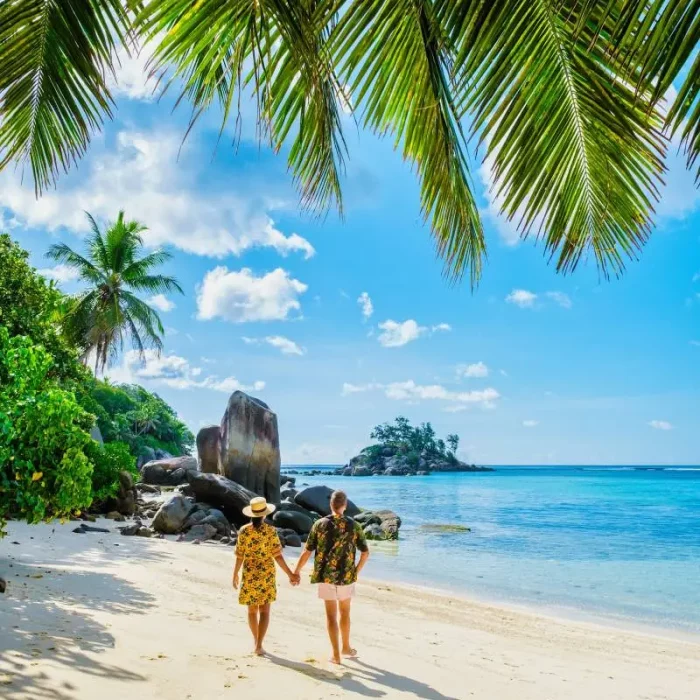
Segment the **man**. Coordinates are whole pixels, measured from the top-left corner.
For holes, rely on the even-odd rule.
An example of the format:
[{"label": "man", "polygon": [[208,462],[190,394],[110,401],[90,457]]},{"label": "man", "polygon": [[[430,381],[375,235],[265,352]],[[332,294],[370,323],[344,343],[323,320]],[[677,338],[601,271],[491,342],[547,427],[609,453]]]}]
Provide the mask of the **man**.
[{"label": "man", "polygon": [[[341,655],[352,657],[358,654],[350,645],[350,609],[357,579],[369,556],[367,542],[360,526],[345,514],[347,506],[347,495],[342,491],[335,491],[331,496],[330,505],[332,513],[316,522],[313,527],[296,567],[295,574],[299,574],[311,556],[315,552],[314,568],[310,583],[318,585],[318,596],[325,604],[327,627],[333,651],[331,662],[341,664]],[[359,549],[360,557],[356,564],[356,554]]]}]

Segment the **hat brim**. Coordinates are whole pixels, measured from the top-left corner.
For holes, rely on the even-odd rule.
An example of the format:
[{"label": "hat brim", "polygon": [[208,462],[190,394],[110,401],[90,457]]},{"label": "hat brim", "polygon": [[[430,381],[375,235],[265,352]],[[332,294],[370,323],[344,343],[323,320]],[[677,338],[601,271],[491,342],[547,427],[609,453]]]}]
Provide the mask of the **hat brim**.
[{"label": "hat brim", "polygon": [[253,512],[250,506],[245,506],[242,510],[243,514],[248,517],[253,518],[261,517],[265,517],[275,512],[276,506],[272,504],[267,504],[267,509],[263,512]]}]

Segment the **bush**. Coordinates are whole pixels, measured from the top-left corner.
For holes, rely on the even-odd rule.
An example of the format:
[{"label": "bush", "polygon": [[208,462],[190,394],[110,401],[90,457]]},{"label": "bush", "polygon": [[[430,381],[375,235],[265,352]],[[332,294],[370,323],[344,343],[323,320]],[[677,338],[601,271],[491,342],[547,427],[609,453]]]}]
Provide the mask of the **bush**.
[{"label": "bush", "polygon": [[94,417],[82,409],[71,392],[61,389],[50,375],[53,364],[52,358],[43,347],[22,336],[10,337],[7,329],[0,325],[0,521],[9,517],[20,517],[31,523],[50,518],[68,516],[71,512],[89,506],[91,502],[91,482],[93,467],[84,450],[91,440],[89,433]]},{"label": "bush", "polygon": [[92,490],[94,503],[102,503],[117,495],[119,487],[119,473],[123,471],[130,472],[137,480],[138,474],[135,457],[130,453],[129,446],[122,442],[113,442],[101,445],[93,440],[91,445],[86,450],[94,466],[92,477]]}]

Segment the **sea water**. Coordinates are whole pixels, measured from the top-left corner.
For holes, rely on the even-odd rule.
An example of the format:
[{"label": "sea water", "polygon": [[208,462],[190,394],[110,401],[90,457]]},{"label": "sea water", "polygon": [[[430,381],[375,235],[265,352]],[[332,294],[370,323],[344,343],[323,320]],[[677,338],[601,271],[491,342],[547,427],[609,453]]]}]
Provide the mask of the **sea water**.
[{"label": "sea water", "polygon": [[[297,476],[297,485],[321,483],[346,490],[351,499],[365,509],[391,508],[403,519],[400,541],[375,545],[366,573],[369,577],[432,587],[493,601],[539,607],[559,613],[600,617],[638,626],[651,626],[700,634],[700,468],[584,467],[498,467],[491,473],[434,474],[420,477],[381,477]],[[429,524],[456,524],[471,528],[470,532],[435,532],[423,527]]]}]

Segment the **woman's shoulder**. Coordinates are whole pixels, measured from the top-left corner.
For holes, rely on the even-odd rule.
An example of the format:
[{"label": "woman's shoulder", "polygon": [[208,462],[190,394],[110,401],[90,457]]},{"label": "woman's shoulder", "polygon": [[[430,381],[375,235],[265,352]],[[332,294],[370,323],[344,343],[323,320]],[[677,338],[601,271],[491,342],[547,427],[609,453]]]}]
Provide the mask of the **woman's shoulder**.
[{"label": "woman's shoulder", "polygon": [[239,528],[238,533],[239,537],[244,534],[247,534],[252,528],[252,523],[248,523]]}]

